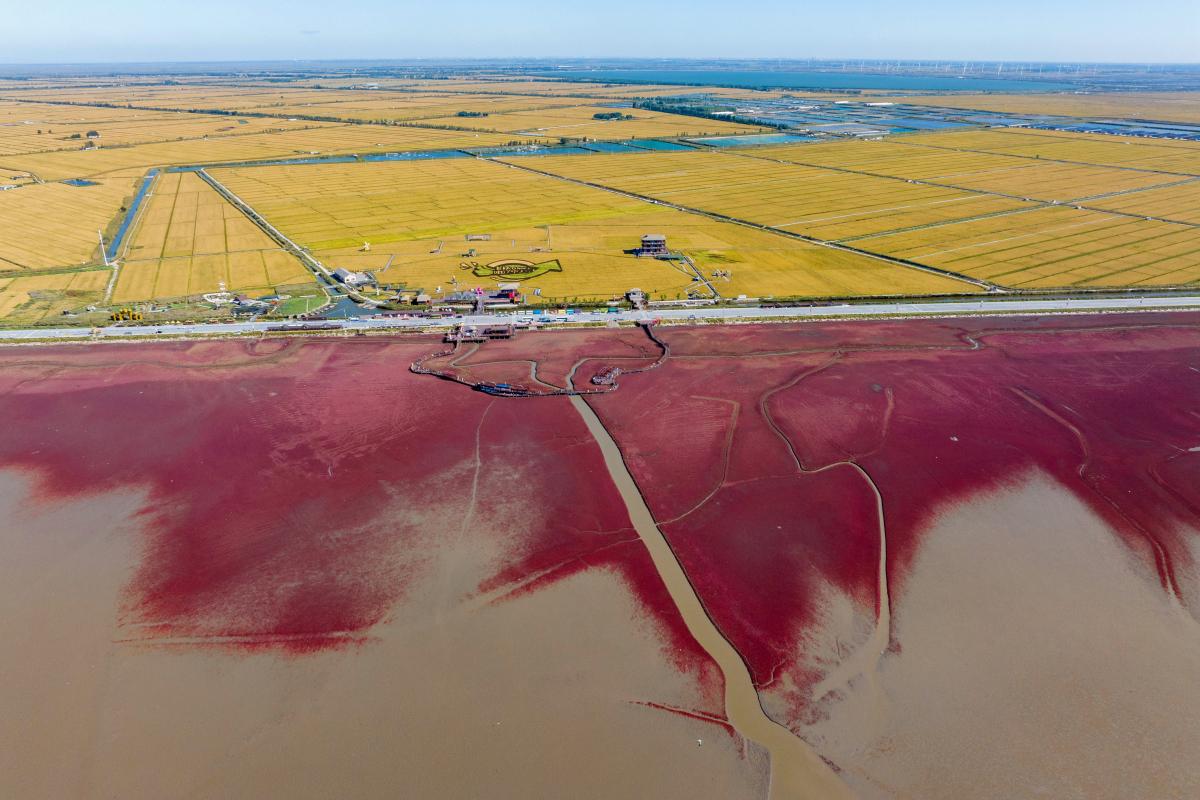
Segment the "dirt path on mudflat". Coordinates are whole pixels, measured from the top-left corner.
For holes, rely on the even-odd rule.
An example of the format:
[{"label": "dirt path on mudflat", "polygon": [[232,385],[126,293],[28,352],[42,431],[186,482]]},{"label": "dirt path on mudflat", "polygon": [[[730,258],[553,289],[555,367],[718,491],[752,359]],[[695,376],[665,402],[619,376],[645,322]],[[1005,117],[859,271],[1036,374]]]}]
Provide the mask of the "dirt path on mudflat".
[{"label": "dirt path on mudflat", "polygon": [[580,396],[571,396],[570,401],[582,418],[602,452],[607,469],[626,506],[632,522],[690,633],[719,666],[724,678],[726,716],[739,734],[763,747],[769,753],[771,769],[769,797],[773,800],[808,798],[815,800],[833,800],[854,796],[831,768],[802,740],[769,718],[763,709],[746,665],[739,654],[718,629],[708,614],[667,541],[656,524],[623,460],[618,447],[595,413]]}]

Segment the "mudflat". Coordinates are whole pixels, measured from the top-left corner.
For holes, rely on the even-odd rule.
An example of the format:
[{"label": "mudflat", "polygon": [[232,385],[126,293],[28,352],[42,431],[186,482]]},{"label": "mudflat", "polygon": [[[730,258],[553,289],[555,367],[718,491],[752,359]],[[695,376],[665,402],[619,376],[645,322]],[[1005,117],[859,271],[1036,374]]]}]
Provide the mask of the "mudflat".
[{"label": "mudflat", "polygon": [[[564,397],[528,415],[525,408],[409,374],[406,367],[427,342],[368,346],[315,342],[282,346],[231,343],[5,351],[3,404],[21,426],[5,428],[0,486],[4,627],[0,791],[13,797],[446,796],[705,796],[760,796],[766,792],[767,758],[734,734],[724,716],[720,672],[687,632],[604,473],[599,450]],[[369,363],[384,376],[364,390],[360,370]]]},{"label": "mudflat", "polygon": [[[0,531],[1,668],[0,792],[17,797],[438,796],[871,797],[1195,797],[1200,779],[1190,753],[1200,729],[1200,703],[1191,687],[1200,665],[1200,536],[1200,314],[1167,314],[679,327],[544,333],[459,350],[436,361],[446,380],[410,372],[409,365],[446,347],[432,336],[0,348]],[[469,387],[500,380],[548,392],[588,387],[603,373],[617,378],[586,397],[495,397]]]}]

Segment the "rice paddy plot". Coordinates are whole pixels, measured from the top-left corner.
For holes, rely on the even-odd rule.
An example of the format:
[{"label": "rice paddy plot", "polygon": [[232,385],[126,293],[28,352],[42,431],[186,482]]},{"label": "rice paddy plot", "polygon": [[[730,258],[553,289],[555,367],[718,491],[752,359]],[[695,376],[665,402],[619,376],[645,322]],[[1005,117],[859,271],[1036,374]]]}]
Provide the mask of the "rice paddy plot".
[{"label": "rice paddy plot", "polygon": [[116,302],[181,298],[222,290],[252,293],[270,293],[280,287],[315,283],[310,272],[293,256],[279,249],[277,244],[194,173],[162,173],[158,178],[126,251],[114,293]]},{"label": "rice paddy plot", "polygon": [[277,249],[277,244],[198,176],[192,173],[163,173],[157,179],[135,233],[124,254],[127,259],[140,259],[198,255],[253,250]]},{"label": "rice paddy plot", "polygon": [[0,166],[30,171],[47,180],[106,174],[117,170],[155,166],[205,164],[265,160],[292,156],[448,149],[504,145],[518,137],[497,134],[373,125],[327,125],[309,129],[231,137],[156,143],[122,147],[0,157]]},{"label": "rice paddy plot", "polygon": [[[628,289],[639,288],[655,299],[683,299],[696,290],[706,297],[688,270],[651,259],[639,259],[630,255],[557,249],[551,254],[531,255],[528,250],[517,250],[511,253],[491,255],[476,259],[464,259],[461,252],[442,257],[412,255],[382,271],[392,254],[383,252],[367,254],[354,251],[318,251],[318,257],[327,263],[354,270],[372,269],[388,288],[384,294],[425,292],[436,297],[477,288],[494,291],[500,283],[517,283],[529,303],[535,305],[562,305],[580,301],[597,302],[621,297]],[[550,270],[530,279],[517,279],[493,271],[499,266],[518,262],[549,265]],[[478,264],[478,272],[470,267],[464,268],[463,264]]]},{"label": "rice paddy plot", "polygon": [[107,269],[36,275],[12,278],[0,278],[0,322],[7,324],[32,324],[51,317],[60,316],[62,311],[77,309],[89,303],[99,301],[111,275],[111,271]]},{"label": "rice paddy plot", "polygon": [[1196,142],[1024,129],[990,129],[971,131],[955,131],[905,136],[902,141],[908,144],[1012,155],[1028,159],[1050,159],[1105,166],[1117,166],[1189,175],[1200,175],[1200,142]]},{"label": "rice paddy plot", "polygon": [[319,116],[350,120],[391,121],[420,121],[438,118],[454,118],[452,124],[475,127],[467,123],[484,121],[492,116],[514,112],[525,112],[579,105],[586,101],[576,98],[526,97],[512,97],[500,95],[447,94],[441,93],[420,94],[388,92],[326,92],[327,97],[315,102],[270,107],[272,114],[295,114],[299,116]]},{"label": "rice paddy plot", "polygon": [[[115,303],[192,298],[209,292],[228,291],[247,294],[252,296],[305,290],[316,285],[313,277],[288,254],[277,251],[251,251],[240,253],[228,253],[130,261],[122,264],[112,298]],[[273,257],[290,259],[296,267],[288,269]]]},{"label": "rice paddy plot", "polygon": [[502,229],[532,227],[604,219],[635,212],[647,206],[634,200],[541,177],[517,169],[476,159],[449,160],[216,169],[211,174],[289,235],[314,249],[330,249],[391,242],[453,236]]},{"label": "rice paddy plot", "polygon": [[904,258],[1016,288],[1103,287],[1187,285],[1200,282],[1200,238],[1192,227],[1058,206],[859,240],[858,248]]},{"label": "rice paddy plot", "polygon": [[[328,266],[376,270],[381,284],[431,292],[440,286],[446,291],[506,280],[504,271],[488,265],[513,260],[549,265],[536,280],[524,282],[528,290],[542,289],[546,298],[592,297],[606,300],[631,288],[683,296],[693,283],[691,272],[651,259],[639,259],[628,253],[652,225],[653,206],[483,161],[460,160],[215,170],[214,175],[291,238],[312,249]],[[629,238],[624,239],[610,225],[623,219],[630,227]]]},{"label": "rice paddy plot", "polygon": [[133,194],[134,177],[110,176],[87,186],[71,186],[60,183],[33,184],[0,193],[0,272],[12,270],[39,270],[86,264],[100,259],[98,231],[107,227],[119,214],[124,200]]},{"label": "rice paddy plot", "polygon": [[[285,87],[149,85],[59,87],[20,93],[21,99],[77,103],[102,103],[146,109],[253,110],[312,100],[330,99],[332,94],[310,89],[300,89]],[[9,97],[17,98],[15,93]]]},{"label": "rice paddy plot", "polygon": [[975,291],[971,285],[853,254],[837,252],[789,237],[732,224],[485,161],[460,159],[452,161],[221,169],[212,173],[288,236],[313,250],[327,266],[373,271],[380,283],[394,290],[449,292],[511,281],[503,266],[514,261],[548,265],[533,278],[520,279],[522,290],[532,302],[556,302],[572,298],[607,300],[635,287],[666,300],[707,291],[689,264],[637,257],[631,253],[646,232],[664,233],[672,250],[687,255],[722,296],[810,297]]},{"label": "rice paddy plot", "polygon": [[1161,173],[1078,164],[1031,160],[1008,155],[957,151],[914,146],[893,140],[883,141],[850,141],[804,146],[769,148],[753,151],[754,156],[810,165],[849,169],[900,178],[924,181],[976,191],[996,193],[1042,201],[1070,202],[1082,198],[1177,182],[1186,178]]},{"label": "rice paddy plot", "polygon": [[935,178],[936,182],[974,191],[995,193],[1035,200],[1068,203],[1092,197],[1180,182],[1181,177],[1157,173],[1073,164],[1042,162],[1027,162],[1020,165],[962,175],[954,175]]},{"label": "rice paddy plot", "polygon": [[[113,295],[113,301],[120,302],[153,299],[156,295],[156,285],[159,269],[159,260],[130,261],[121,267],[117,283]],[[181,296],[186,294],[187,279],[185,262],[179,261],[176,268],[164,277],[164,283],[169,285],[173,290],[181,286],[183,295],[173,291],[165,296]]]},{"label": "rice paddy plot", "polygon": [[62,105],[38,102],[31,93],[21,93],[22,99],[0,99],[0,126],[20,128],[56,125],[60,124],[69,125],[87,123],[109,124],[121,124],[164,116],[162,112],[139,109]]},{"label": "rice paddy plot", "polygon": [[[838,250],[726,223],[713,223],[719,227],[718,245],[706,247],[695,244],[685,249],[701,273],[710,280],[722,297],[734,299],[740,295],[765,299],[960,294],[983,291],[975,285]],[[703,234],[716,234],[718,230],[703,228]]]},{"label": "rice paddy plot", "polygon": [[1019,200],[984,195],[956,189],[911,184],[900,180],[787,164],[719,152],[697,152],[579,157],[549,157],[537,160],[537,169],[689,207],[824,240],[834,240],[1018,209],[1026,204]]},{"label": "rice paddy plot", "polygon": [[[22,92],[20,96],[31,101],[39,100],[129,105],[136,109],[218,110],[279,116],[320,116],[366,120],[383,119],[402,120],[450,115],[462,110],[503,112],[601,102],[604,98],[589,97],[580,88],[567,97],[534,91],[524,92],[506,91],[495,84],[463,84],[453,87],[443,80],[423,84],[407,84],[404,92],[330,86],[315,87],[211,86],[152,86],[61,88]],[[545,85],[530,83],[526,87]]]},{"label": "rice paddy plot", "polygon": [[1184,184],[1155,189],[1151,189],[1088,202],[1089,206],[1101,209],[1119,211],[1126,213],[1200,225],[1200,180]]},{"label": "rice paddy plot", "polygon": [[757,149],[749,154],[759,158],[772,159],[806,165],[856,170],[898,178],[926,180],[948,175],[967,174],[992,169],[1023,165],[1025,161],[1014,157],[995,154],[958,152],[954,150],[913,147],[893,138],[885,140],[841,140],[799,145],[772,146]]},{"label": "rice paddy plot", "polygon": [[59,111],[64,107],[41,104],[0,104],[0,120],[9,115],[16,118],[9,122],[0,122],[0,157],[40,152],[77,151],[94,146],[108,147],[208,137],[219,138],[281,130],[321,127],[322,123],[256,118],[236,118],[182,113],[133,111],[126,109],[108,109],[80,108],[83,112],[106,112],[102,114],[78,114],[66,115],[46,112]]}]

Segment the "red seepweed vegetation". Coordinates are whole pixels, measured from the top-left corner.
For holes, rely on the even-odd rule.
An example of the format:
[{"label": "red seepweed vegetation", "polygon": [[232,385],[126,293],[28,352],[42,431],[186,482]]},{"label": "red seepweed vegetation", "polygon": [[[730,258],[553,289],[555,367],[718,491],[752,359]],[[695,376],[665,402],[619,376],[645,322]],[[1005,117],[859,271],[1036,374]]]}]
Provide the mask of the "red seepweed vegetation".
[{"label": "red seepweed vegetation", "polygon": [[801,715],[815,674],[804,660],[805,633],[825,612],[829,587],[852,599],[866,616],[880,613],[878,574],[881,547],[886,543],[885,592],[902,598],[906,570],[932,520],[958,502],[1040,470],[1068,488],[1098,513],[1158,572],[1164,590],[1193,605],[1200,597],[1187,531],[1200,526],[1200,437],[1195,398],[1200,397],[1200,315],[1182,314],[810,324],[661,330],[673,356],[662,369],[627,382],[619,393],[589,399],[622,448],[627,464],[713,618],[746,659],[757,685],[768,688],[785,675],[797,687],[792,699]]},{"label": "red seepweed vegetation", "polygon": [[143,491],[141,560],[130,579],[122,612],[122,634],[139,645],[309,652],[364,643],[423,575],[430,552],[459,536],[482,538],[501,554],[476,592],[494,603],[592,568],[620,575],[645,607],[676,664],[709,681],[715,668],[690,636],[636,536],[587,429],[564,398],[539,403],[536,410],[409,373],[411,361],[438,345],[431,336],[398,340],[282,340],[11,348],[0,351],[0,413],[7,422],[0,443],[0,466],[27,470],[37,478],[35,503],[119,489]]},{"label": "red seepweed vegetation", "polygon": [[[128,487],[145,491],[143,558],[130,583],[124,615],[129,637],[141,643],[307,651],[360,643],[398,605],[444,538],[487,536],[499,554],[477,585],[476,596],[497,603],[593,568],[619,573],[660,628],[679,667],[713,680],[713,664],[693,641],[632,528],[594,442],[565,399],[502,399],[410,373],[409,364],[441,346],[432,336],[403,339],[277,341],[8,349],[0,352],[0,412],[9,423],[0,439],[0,464],[36,473],[42,499]],[[622,379],[619,390],[588,399],[622,448],[625,461],[709,613],[745,659],[759,687],[782,686],[802,716],[819,672],[805,657],[806,634],[826,612],[831,592],[847,598],[864,620],[881,618],[885,600],[902,603],[906,571],[936,516],[977,494],[1041,471],[1087,502],[1157,574],[1164,589],[1195,613],[1200,593],[1188,535],[1200,525],[1200,314],[1174,313],[1112,316],[825,323],[657,329],[671,353],[660,369]],[[651,364],[662,352],[639,330],[528,334],[456,354],[454,367],[468,381],[539,381],[559,388],[612,366]]]}]

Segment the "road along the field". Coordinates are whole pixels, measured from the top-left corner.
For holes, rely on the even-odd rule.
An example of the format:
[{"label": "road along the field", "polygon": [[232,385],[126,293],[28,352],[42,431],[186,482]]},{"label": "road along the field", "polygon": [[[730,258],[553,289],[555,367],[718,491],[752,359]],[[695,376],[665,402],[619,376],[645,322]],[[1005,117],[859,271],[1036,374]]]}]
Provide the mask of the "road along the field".
[{"label": "road along the field", "polygon": [[748,307],[705,307],[559,315],[510,313],[441,318],[366,317],[341,320],[282,322],[274,321],[255,321],[154,326],[148,325],[125,327],[0,329],[0,340],[22,341],[51,339],[124,338],[136,337],[261,334],[284,329],[291,331],[339,330],[361,332],[376,330],[442,328],[456,324],[484,325],[518,323],[592,326],[602,322],[689,321],[745,322],[754,320],[827,319],[897,316],[901,317],[1122,311],[1127,312],[1200,308],[1200,295],[1057,299],[1029,299],[840,305],[770,308]]}]

